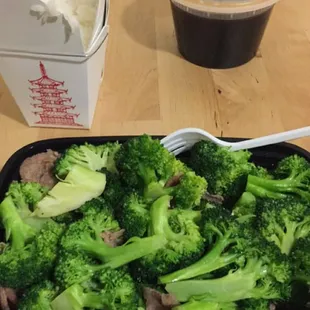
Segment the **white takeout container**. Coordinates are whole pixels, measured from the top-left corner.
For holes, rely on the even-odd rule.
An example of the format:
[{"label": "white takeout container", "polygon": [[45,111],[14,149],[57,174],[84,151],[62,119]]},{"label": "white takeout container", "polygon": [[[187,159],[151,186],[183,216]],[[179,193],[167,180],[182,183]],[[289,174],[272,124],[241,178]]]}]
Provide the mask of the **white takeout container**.
[{"label": "white takeout container", "polygon": [[0,0],[0,50],[5,51],[9,51],[44,54],[59,55],[85,56],[89,55],[93,44],[101,29],[104,16],[105,8],[108,2],[104,0],[99,0],[99,4],[97,10],[97,16],[93,32],[93,36],[88,47],[84,48],[82,41],[81,33],[79,27],[72,32],[70,27],[66,20],[62,16],[56,17],[50,17],[45,21],[41,15],[32,10],[33,6],[42,4],[41,0]]},{"label": "white takeout container", "polygon": [[107,46],[109,27],[104,26],[96,39],[87,56],[65,56],[41,54],[0,51],[0,73],[3,77],[16,102],[29,125],[35,127],[53,127],[87,129],[91,127],[100,88],[100,85],[104,75],[105,56]]},{"label": "white takeout container", "polygon": [[101,29],[105,22],[106,25],[107,23],[107,18],[105,21],[105,16],[106,2],[105,0],[98,0],[98,5],[96,18],[92,36],[92,38],[90,41],[90,46],[92,46],[92,45],[96,39],[96,38],[100,32]]}]

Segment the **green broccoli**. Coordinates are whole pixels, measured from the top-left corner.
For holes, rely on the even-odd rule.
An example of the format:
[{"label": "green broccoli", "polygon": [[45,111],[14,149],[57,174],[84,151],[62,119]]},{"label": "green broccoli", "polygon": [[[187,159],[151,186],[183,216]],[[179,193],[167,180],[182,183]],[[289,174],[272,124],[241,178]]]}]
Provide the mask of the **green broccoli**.
[{"label": "green broccoli", "polygon": [[309,253],[310,245],[310,237],[308,236],[307,238],[299,239],[295,242],[294,246],[290,254],[292,262],[293,270],[293,279],[307,284],[310,285],[310,251]]},{"label": "green broccoli", "polygon": [[210,141],[200,141],[194,145],[190,152],[189,166],[199,175],[205,178],[208,183],[208,192],[211,194],[215,194],[223,196],[227,205],[233,205],[239,198],[245,189],[248,175],[254,168],[253,164],[248,162],[251,156],[251,153],[247,151],[239,151],[233,152],[228,148],[219,146]]},{"label": "green broccoli", "polygon": [[[60,243],[61,247],[67,250],[76,249],[78,241],[85,237],[91,238],[95,242],[98,238],[98,241],[102,241],[100,234],[105,231],[114,232],[121,230],[118,223],[114,218],[111,210],[108,206],[100,204],[100,200],[93,200],[87,204],[95,209],[88,208],[85,209],[87,213],[85,214],[83,218],[75,222],[70,225],[62,238]],[[99,212],[98,206],[102,208]]]},{"label": "green broccoli", "polygon": [[48,193],[42,200],[38,202],[33,215],[44,218],[49,217],[53,217],[75,210],[81,206],[86,202],[101,195],[105,188],[106,182],[106,178],[105,174],[99,172],[93,171],[78,165],[74,165],[71,169],[64,181],[58,182]]},{"label": "green broccoli", "polygon": [[150,204],[147,203],[144,198],[140,197],[137,193],[133,193],[126,197],[123,204],[122,208],[117,216],[119,220],[120,225],[125,231],[125,235],[126,239],[128,239],[135,236],[139,237],[143,237],[146,235],[150,221]]},{"label": "green broccoli", "polygon": [[58,243],[64,231],[65,226],[51,221],[46,223],[43,227],[35,236],[32,242],[27,245],[23,248],[17,250],[7,247],[4,252],[0,256],[0,282],[2,286],[17,289],[24,289],[44,279],[48,278],[54,266],[58,250]]},{"label": "green broccoli", "polygon": [[309,169],[310,169],[310,163],[304,158],[297,155],[292,155],[287,157],[286,157],[279,162],[276,168],[273,173],[276,178],[280,178],[280,179],[289,177],[293,172],[295,175],[303,173]]},{"label": "green broccoli", "polygon": [[83,282],[93,276],[95,272],[104,268],[102,265],[98,265],[97,262],[86,254],[79,251],[73,251],[75,250],[68,251],[61,249],[57,258],[54,273],[54,277],[55,283],[59,286],[61,291],[66,289],[74,284]]},{"label": "green broccoli", "polygon": [[[106,200],[101,197],[98,197],[88,201],[75,211],[85,216],[86,215],[91,214],[95,214],[99,213],[99,214],[103,211],[108,211],[109,215],[112,210],[111,206],[106,202]],[[111,216],[112,216],[112,214],[111,212]]]},{"label": "green broccoli", "polygon": [[[214,245],[201,260],[186,268],[171,275],[165,276],[160,278],[161,283],[167,283],[166,290],[177,298],[178,301],[185,302],[191,299],[213,302],[233,302],[248,298],[261,299],[285,300],[289,298],[291,293],[291,281],[292,273],[290,261],[286,255],[280,253],[280,250],[272,243],[267,243],[265,239],[261,237],[257,233],[244,225],[234,232],[233,228],[229,233],[229,227],[233,227],[232,224],[226,228],[227,224],[225,220],[218,220],[213,216],[208,219],[203,226],[204,235],[209,242],[213,239]],[[227,271],[225,276],[208,278],[209,273],[216,268],[218,269],[223,266]],[[228,268],[226,257],[230,262],[230,270]],[[231,240],[228,244],[225,239]],[[242,235],[247,236],[247,238],[242,237]],[[182,281],[182,279],[192,279]],[[247,229],[246,233],[242,232]],[[214,239],[217,234],[219,236]],[[233,256],[233,260],[229,259]]]},{"label": "green broccoli", "polygon": [[164,195],[170,195],[174,197],[175,204],[178,208],[189,209],[199,205],[201,198],[206,191],[207,187],[206,180],[196,175],[190,170],[183,163],[178,160],[163,147],[158,140],[153,139],[146,135],[144,135],[130,140],[122,145],[115,157],[116,166],[124,183],[132,190],[137,192],[142,195],[151,202]]},{"label": "green broccoli", "polygon": [[57,293],[57,289],[52,282],[46,280],[42,282],[33,286],[27,290],[22,296],[18,303],[18,310],[52,310],[51,305],[52,300],[56,297]]},{"label": "green broccoli", "polygon": [[28,183],[21,183],[14,180],[10,185],[6,196],[11,196],[21,217],[24,218],[29,216],[33,210],[35,205],[47,194],[49,188],[43,187],[37,183],[32,182]]},{"label": "green broccoli", "polygon": [[184,233],[186,230],[186,224],[188,221],[196,223],[199,225],[201,220],[201,211],[191,210],[176,209],[172,209],[168,211],[168,222],[173,232],[178,233]]},{"label": "green broccoli", "polygon": [[10,240],[12,250],[13,249],[19,249],[24,247],[26,243],[30,241],[35,235],[38,230],[45,224],[46,220],[31,216],[32,209],[37,202],[41,200],[48,190],[36,183],[21,183],[14,181],[10,185],[5,198],[0,205],[0,218],[4,228],[6,236],[6,241]]},{"label": "green broccoli", "polygon": [[94,171],[98,171],[106,167],[109,171],[116,172],[114,157],[120,146],[118,143],[108,143],[101,145],[97,146],[90,144],[86,143],[83,145],[71,145],[64,153],[56,162],[54,167],[55,175],[59,178],[65,178],[74,165],[79,165]]},{"label": "green broccoli", "polygon": [[293,247],[296,240],[309,236],[310,232],[310,208],[301,200],[295,197],[287,197],[282,199],[260,199],[257,204],[260,229],[263,235],[268,241],[273,242],[278,246],[282,253],[289,255]]},{"label": "green broccoli", "polygon": [[289,283],[279,283],[273,278],[265,275],[267,267],[258,260],[253,259],[248,261],[244,267],[233,270],[225,276],[221,278],[211,279],[196,279],[166,284],[166,289],[169,293],[174,295],[179,302],[185,302],[191,299],[198,300],[202,300],[212,302],[233,302],[248,298],[258,299],[287,300],[290,296],[291,291]]},{"label": "green broccoli", "polygon": [[172,308],[174,309],[172,310],[237,310],[237,305],[233,302],[224,303],[212,302],[205,301],[201,300],[201,301],[192,300],[188,302]]},{"label": "green broccoli", "polygon": [[[151,219],[150,210],[152,205],[143,198],[136,193],[132,193],[132,194],[126,197],[121,211],[119,212],[118,217],[121,226],[125,231],[125,235],[126,239],[136,236],[139,237],[143,237],[147,235]],[[181,232],[182,229],[184,229],[184,225],[185,218],[183,221],[180,217],[182,216],[187,218],[185,219],[198,222],[201,214],[200,211],[189,210],[179,209],[178,208],[169,210],[167,215],[169,219],[169,224],[174,232]]]},{"label": "green broccoli", "polygon": [[133,280],[126,269],[121,268],[116,270],[107,268],[97,272],[91,279],[80,284],[77,283],[71,286],[53,300],[52,305],[53,310],[81,310],[85,308],[98,309],[117,310],[126,309],[131,310],[138,309],[139,297],[137,289]]},{"label": "green broccoli", "polygon": [[35,237],[36,231],[32,227],[25,223],[21,217],[11,196],[7,196],[0,205],[0,217],[2,221],[5,231],[5,237],[6,241],[10,241],[12,251],[24,248],[25,245]]},{"label": "green broccoli", "polygon": [[[277,246],[272,243],[268,243],[264,238],[260,237],[250,225],[231,216],[228,210],[219,210],[217,207],[203,210],[203,215],[202,233],[206,240],[209,247],[206,254],[199,260],[186,268],[177,271],[159,278],[159,283],[167,283],[166,290],[174,295],[181,302],[187,301],[191,298],[213,302],[232,302],[247,298],[255,298],[276,299],[287,298],[291,276],[291,269],[290,262],[286,255],[281,254]],[[224,268],[227,273],[219,277],[213,271],[219,271]],[[210,273],[213,273],[213,277],[210,277]]]},{"label": "green broccoli", "polygon": [[115,210],[119,210],[123,204],[123,200],[128,193],[128,191],[124,184],[123,184],[119,175],[120,174],[113,173],[109,171],[105,171],[107,183],[104,191],[102,195],[102,196],[107,203],[111,205],[111,207]]},{"label": "green broccoli", "polygon": [[[66,286],[76,283],[83,274],[87,276],[100,269],[109,267],[112,268],[117,268],[127,264],[132,261],[141,257],[149,254],[164,246],[167,241],[163,236],[154,236],[142,239],[135,237],[130,239],[123,246],[112,247],[102,240],[102,233],[106,232],[113,233],[120,231],[118,223],[113,217],[112,210],[108,206],[99,213],[95,213],[91,212],[84,216],[84,218],[70,225],[68,229],[62,238],[60,243],[61,249],[65,252],[59,259],[56,265],[55,276],[56,280],[59,285],[66,284]],[[102,265],[95,265],[95,260],[100,261]]]},{"label": "green broccoli", "polygon": [[290,194],[298,195],[299,196],[309,203],[310,201],[310,164],[303,158],[295,155],[286,158],[280,161],[274,173],[276,177],[282,179],[267,179],[264,177],[258,177],[253,175],[249,175],[248,178],[246,190],[252,193],[257,197],[279,199],[284,198]]},{"label": "green broccoli", "polygon": [[256,212],[256,198],[253,194],[248,192],[244,192],[240,198],[234,206],[232,212],[233,215],[238,217],[245,216],[255,216]]},{"label": "green broccoli", "polygon": [[[201,257],[204,250],[204,238],[200,235],[199,227],[196,223],[196,219],[197,213],[195,212],[195,216],[188,210],[181,211],[176,217],[175,216],[171,227],[169,224],[169,211],[171,196],[162,196],[153,203],[150,210],[150,223],[148,231],[148,236],[152,238],[155,236],[162,236],[167,240],[167,244],[160,249],[132,263],[131,268],[135,278],[139,281],[144,281],[148,283],[156,283],[157,277],[179,269],[188,266]],[[177,227],[181,227],[180,232],[176,233]],[[175,220],[179,220],[179,225],[176,225]]]},{"label": "green broccoli", "polygon": [[238,264],[243,261],[244,252],[251,247],[252,239],[251,231],[246,225],[239,222],[236,217],[231,216],[229,210],[219,207],[214,208],[207,208],[202,211],[203,223],[202,235],[203,235],[207,243],[208,249],[207,253],[199,260],[193,264],[183,269],[178,270],[172,273],[160,277],[159,280],[162,283],[176,282],[177,281],[188,279],[213,272],[234,263]]}]

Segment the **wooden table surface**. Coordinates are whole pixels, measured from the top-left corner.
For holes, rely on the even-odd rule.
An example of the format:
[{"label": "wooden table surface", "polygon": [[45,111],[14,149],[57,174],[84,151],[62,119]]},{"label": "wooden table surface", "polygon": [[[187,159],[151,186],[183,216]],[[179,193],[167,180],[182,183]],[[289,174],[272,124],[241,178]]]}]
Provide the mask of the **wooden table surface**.
[{"label": "wooden table surface", "polygon": [[[99,100],[92,129],[88,131],[76,130],[29,128],[25,123],[9,92],[0,77],[0,169],[12,153],[24,145],[37,140],[50,138],[71,136],[153,134],[166,134],[179,128],[191,126],[203,128],[218,136],[256,137],[310,125],[310,17],[310,0],[283,0],[276,6],[257,57],[252,62],[236,69],[221,71],[204,69],[187,62],[178,55],[170,8],[168,0],[112,0],[110,20],[111,29],[107,53],[105,78],[101,88]],[[310,151],[310,137],[294,142]]]}]

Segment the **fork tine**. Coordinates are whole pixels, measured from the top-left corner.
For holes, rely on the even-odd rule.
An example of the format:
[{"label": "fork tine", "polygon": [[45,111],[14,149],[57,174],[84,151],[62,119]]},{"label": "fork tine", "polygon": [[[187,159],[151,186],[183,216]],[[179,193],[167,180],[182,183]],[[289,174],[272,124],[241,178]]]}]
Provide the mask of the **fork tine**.
[{"label": "fork tine", "polygon": [[192,140],[191,142],[179,147],[174,149],[174,150],[170,151],[175,155],[178,155],[186,151],[191,149],[194,144],[200,140]]},{"label": "fork tine", "polygon": [[167,148],[171,148],[171,146],[175,145],[175,144],[183,142],[187,143],[191,143],[193,141],[197,141],[198,143],[199,139],[198,140],[197,136],[191,136],[193,135],[189,136],[189,134],[187,137],[185,136],[180,137],[177,139],[172,140],[174,141],[170,141],[167,143],[162,144],[163,146]]},{"label": "fork tine", "polygon": [[163,146],[167,148],[172,148],[170,147],[178,143],[185,142],[186,144],[186,140],[184,138],[180,137],[176,139],[175,139],[163,144]]},{"label": "fork tine", "polygon": [[182,140],[184,141],[180,141],[172,144],[168,147],[166,147],[169,152],[173,152],[175,150],[180,148],[184,146],[186,146],[187,142],[188,141]]},{"label": "fork tine", "polygon": [[174,143],[171,143],[167,148],[166,144],[164,147],[168,149],[171,153],[172,152],[177,149],[183,146],[185,146],[189,145],[191,147],[200,140],[196,138],[188,139],[184,140],[180,140]]}]

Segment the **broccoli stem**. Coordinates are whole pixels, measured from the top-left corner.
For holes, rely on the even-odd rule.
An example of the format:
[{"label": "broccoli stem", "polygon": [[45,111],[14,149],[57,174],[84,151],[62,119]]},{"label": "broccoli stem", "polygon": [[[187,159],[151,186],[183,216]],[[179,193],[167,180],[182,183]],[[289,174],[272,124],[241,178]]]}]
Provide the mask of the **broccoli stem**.
[{"label": "broccoli stem", "polygon": [[156,174],[154,170],[148,167],[146,167],[142,164],[140,163],[138,167],[139,174],[141,178],[142,178],[145,185],[147,185],[151,183],[151,182],[155,182],[157,179],[157,178]]},{"label": "broccoli stem", "polygon": [[289,255],[294,245],[296,239],[295,234],[296,231],[299,225],[298,224],[294,222],[290,222],[286,220],[285,221],[285,228],[286,232],[284,234],[280,248],[282,253],[288,255]]},{"label": "broccoli stem", "polygon": [[286,195],[281,193],[276,193],[267,189],[261,187],[254,184],[248,182],[247,184],[246,191],[252,193],[254,196],[259,197],[264,197],[276,199],[281,199],[286,197]]},{"label": "broccoli stem", "polygon": [[190,266],[159,278],[159,282],[164,284],[193,278],[201,275],[206,274],[219,269],[228,265],[236,261],[240,255],[235,253],[222,255],[223,251],[230,245],[235,241],[230,239],[229,235],[226,236],[222,237],[210,251],[198,261]]},{"label": "broccoli stem", "polygon": [[74,284],[66,290],[53,300],[51,304],[53,310],[64,310],[62,309],[71,310],[81,310],[85,308],[101,309],[105,306],[104,302],[100,293],[88,292],[90,293],[85,293],[82,287],[78,284]]},{"label": "broccoli stem", "polygon": [[104,241],[98,238],[95,240],[90,237],[92,236],[85,236],[76,242],[77,246],[82,250],[92,255],[97,258],[103,262],[105,267],[117,268],[142,257],[145,256],[162,248],[166,245],[167,241],[163,236],[155,236],[143,238],[134,237],[127,241],[124,245],[113,248],[105,244]]},{"label": "broccoli stem", "polygon": [[[291,176],[285,179],[279,180],[272,180],[258,177],[250,175],[248,177],[247,190],[258,196],[263,197],[276,198],[274,199],[280,198],[284,198],[286,195],[280,193],[294,193],[299,195],[305,199],[310,200],[309,186],[302,183],[303,178],[309,178],[310,174],[309,170],[304,172],[297,176]],[[269,196],[273,194],[275,196]]]},{"label": "broccoli stem", "polygon": [[203,300],[211,302],[233,302],[242,299],[251,297],[251,290],[255,289],[256,285],[258,279],[264,276],[267,272],[266,268],[261,263],[255,259],[249,259],[245,267],[227,275],[221,278],[202,280],[189,280],[166,284],[166,290],[177,298],[178,301],[185,302],[193,298],[196,300]]},{"label": "broccoli stem", "polygon": [[23,248],[27,242],[35,236],[35,230],[31,227],[24,223],[18,212],[11,196],[7,196],[3,201],[0,206],[0,217],[2,220],[5,230],[6,238],[7,242],[10,238],[11,242],[12,248],[14,250]]},{"label": "broccoli stem", "polygon": [[153,201],[160,197],[165,195],[169,195],[173,193],[173,187],[163,187],[165,186],[158,182],[152,182],[145,188],[144,193],[144,197],[149,200]]},{"label": "broccoli stem", "polygon": [[152,205],[150,210],[151,224],[151,234],[164,236],[168,240],[175,241],[179,241],[183,238],[184,234],[182,233],[174,233],[169,224],[169,211],[171,196],[165,195],[155,201]]},{"label": "broccoli stem", "polygon": [[104,266],[112,268],[117,268],[142,257],[150,254],[159,250],[160,249],[164,248],[167,243],[167,241],[164,237],[160,236],[151,236],[153,237],[142,238],[138,238],[134,237],[127,241],[125,245],[119,247],[113,248],[112,255],[108,255],[108,261]]}]

